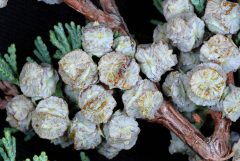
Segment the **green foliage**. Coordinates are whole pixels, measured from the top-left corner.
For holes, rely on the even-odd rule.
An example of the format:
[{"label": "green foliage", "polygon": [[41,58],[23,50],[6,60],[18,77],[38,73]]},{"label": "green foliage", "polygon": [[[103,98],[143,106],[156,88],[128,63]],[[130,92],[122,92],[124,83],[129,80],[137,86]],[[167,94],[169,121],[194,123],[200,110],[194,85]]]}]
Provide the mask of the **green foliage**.
[{"label": "green foliage", "polygon": [[31,57],[27,57],[26,60],[26,61],[31,63],[34,62],[35,62]]},{"label": "green foliage", "polygon": [[80,155],[81,161],[90,161],[89,157],[83,152],[80,152]]},{"label": "green foliage", "polygon": [[0,141],[0,155],[3,159],[5,161],[15,161],[16,155],[16,141],[15,137],[11,136],[11,131],[12,133],[11,129],[4,129],[4,136]]},{"label": "green foliage", "polygon": [[[48,161],[48,157],[45,152],[41,152],[40,156],[34,155],[33,160],[34,161]],[[26,159],[25,161],[32,161],[30,159]]]},{"label": "green foliage", "polygon": [[6,81],[10,81],[9,82],[17,85],[19,84],[18,79],[17,67],[16,56],[16,48],[14,44],[12,44],[8,49],[8,53],[4,54],[4,57],[0,56],[0,80]]},{"label": "green foliage", "polygon": [[163,9],[162,4],[164,0],[153,0],[153,4],[162,15],[163,13]]},{"label": "green foliage", "polygon": [[53,95],[59,97],[60,98],[64,98],[62,90],[62,81],[58,81],[57,86],[56,84],[56,89]]},{"label": "green foliage", "polygon": [[202,16],[204,13],[205,6],[206,2],[206,0],[191,0],[191,4],[192,3],[194,7],[196,12],[200,15]]},{"label": "green foliage", "polygon": [[70,24],[66,23],[65,26],[66,30],[67,28],[68,34],[69,34],[68,39],[71,44],[72,50],[76,49],[81,47],[81,29],[79,25],[76,26],[74,22],[70,22]]},{"label": "green foliage", "polygon": [[24,141],[26,142],[32,139],[35,135],[36,134],[32,128],[30,131],[29,129],[29,131],[25,133]]},{"label": "green foliage", "polygon": [[46,63],[51,64],[52,62],[49,52],[46,45],[43,41],[41,37],[40,36],[36,36],[38,37],[34,40],[34,43],[36,47],[37,48],[33,51],[35,55],[42,63]]},{"label": "green foliage", "polygon": [[65,24],[65,27],[67,31],[68,36],[67,37],[62,23],[57,23],[59,24],[54,26],[54,30],[50,30],[50,40],[53,45],[57,47],[57,49],[58,49],[54,55],[54,58],[59,59],[65,55],[67,53],[73,50],[81,47],[81,33],[80,26],[78,25],[76,26],[74,22],[69,23],[71,24]]},{"label": "green foliage", "polygon": [[115,34],[113,35],[115,40],[117,38],[123,35],[121,34],[123,33],[121,33],[117,31],[113,33]]},{"label": "green foliage", "polygon": [[238,46],[240,46],[240,31],[239,31],[234,40],[235,44]]},{"label": "green foliage", "polygon": [[4,55],[4,57],[6,61],[9,65],[14,73],[17,74],[17,68],[16,53],[16,49],[15,44],[11,44],[8,48],[8,53]]}]

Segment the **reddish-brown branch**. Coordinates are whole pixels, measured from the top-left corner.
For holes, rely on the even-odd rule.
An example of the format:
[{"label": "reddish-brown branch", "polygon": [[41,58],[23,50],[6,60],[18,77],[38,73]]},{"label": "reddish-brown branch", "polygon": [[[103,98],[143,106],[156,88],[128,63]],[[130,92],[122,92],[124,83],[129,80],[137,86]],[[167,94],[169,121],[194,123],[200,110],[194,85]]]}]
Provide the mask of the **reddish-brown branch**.
[{"label": "reddish-brown branch", "polygon": [[81,13],[88,19],[92,21],[96,21],[108,24],[108,26],[112,28],[117,31],[121,32],[122,34],[126,35],[128,34],[123,25],[122,22],[121,18],[117,16],[114,14],[109,14],[106,12],[104,12],[96,7],[91,1],[92,0],[64,0],[65,3],[77,11]]},{"label": "reddish-brown branch", "polygon": [[104,11],[108,13],[108,14],[112,14],[118,16],[121,21],[121,25],[123,29],[124,27],[124,29],[129,35],[129,31],[125,22],[123,18],[120,13],[115,1],[116,0],[100,0],[100,3]]},{"label": "reddish-brown branch", "polygon": [[0,91],[3,92],[4,96],[4,99],[0,99],[0,109],[4,109],[5,108],[7,103],[15,96],[19,94],[18,90],[16,86],[11,84],[8,82],[4,81],[0,81]]},{"label": "reddish-brown branch", "polygon": [[228,156],[230,152],[230,148],[228,144],[229,136],[229,131],[231,123],[231,121],[225,119],[221,119],[220,117],[215,116],[213,111],[213,120],[214,118],[216,124],[215,129],[213,136],[209,138],[205,138],[196,128],[192,126],[192,124],[177,111],[170,102],[165,102],[160,108],[156,117],[153,121],[162,124],[177,135],[177,136],[185,142],[205,160],[208,161],[219,161],[224,160],[224,158]]},{"label": "reddish-brown branch", "polygon": [[[229,144],[230,131],[231,121],[227,119],[223,118],[221,112],[218,112],[210,110],[208,112],[214,120],[215,124],[214,132],[211,137],[205,138],[197,129],[192,126],[190,122],[181,115],[173,106],[170,102],[165,102],[160,108],[157,114],[155,119],[152,121],[154,122],[162,124],[177,135],[181,139],[185,142],[206,161],[215,161],[228,160],[231,155],[231,148]],[[227,83],[230,84],[234,84],[234,80],[233,73],[229,73]]]},{"label": "reddish-brown branch", "polygon": [[233,72],[231,72],[227,74],[227,84],[234,84],[235,83],[234,79],[234,75]]}]

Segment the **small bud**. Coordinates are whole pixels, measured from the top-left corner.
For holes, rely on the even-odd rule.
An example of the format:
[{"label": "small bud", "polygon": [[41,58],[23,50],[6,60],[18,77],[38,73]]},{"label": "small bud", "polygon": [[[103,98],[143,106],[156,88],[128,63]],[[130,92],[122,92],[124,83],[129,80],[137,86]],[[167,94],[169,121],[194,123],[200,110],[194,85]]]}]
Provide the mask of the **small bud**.
[{"label": "small bud", "polygon": [[11,126],[12,127],[16,128],[24,133],[28,131],[30,127],[31,116],[33,109],[34,111],[34,106],[30,99],[29,99],[23,95],[17,95],[7,104],[6,108],[7,112],[7,116],[6,121],[8,121]]},{"label": "small bud", "polygon": [[239,161],[240,157],[240,138],[237,143],[234,144],[233,149],[234,155],[232,159],[232,161]]},{"label": "small bud", "polygon": [[94,148],[101,143],[101,137],[100,133],[97,128],[96,124],[93,123],[85,119],[81,113],[82,112],[78,112],[75,116],[72,122],[69,134],[69,138],[73,140],[74,144],[74,148],[77,150],[81,150],[83,149],[85,150]]},{"label": "small bud", "polygon": [[176,71],[169,73],[166,78],[162,88],[163,88],[163,92],[168,96],[172,98],[173,103],[177,105],[176,107],[177,107],[180,112],[191,112],[195,110],[196,108],[196,106],[188,97],[186,89],[186,75],[183,74]]},{"label": "small bud", "polygon": [[124,90],[132,88],[137,82],[140,78],[139,74],[140,70],[139,66],[134,59],[132,59],[129,57],[120,53],[116,52],[111,52],[100,59],[98,67],[100,80],[103,83],[109,86],[110,89],[115,88],[119,88]]},{"label": "small bud", "polygon": [[7,6],[8,0],[0,0],[0,8],[3,8]]},{"label": "small bud", "polygon": [[93,85],[80,94],[80,97],[78,101],[79,106],[81,110],[82,115],[87,119],[96,124],[105,123],[106,123],[111,116],[114,108],[116,105],[117,104],[115,100],[112,95],[101,86],[97,85]]},{"label": "small bud", "polygon": [[203,19],[205,22],[209,30],[215,33],[226,34],[234,34],[239,30],[240,26],[240,7],[238,3],[236,3],[224,0],[210,0],[212,1],[207,1],[207,5],[205,9],[205,13]]},{"label": "small bud", "polygon": [[219,101],[225,89],[227,76],[219,65],[212,63],[204,63],[197,66],[187,73],[187,81],[186,83],[187,87],[187,91],[189,99],[195,103],[195,104],[205,106],[211,106],[216,105]]},{"label": "small bud", "polygon": [[113,147],[106,142],[103,142],[98,148],[98,152],[102,155],[106,157],[108,159],[112,159],[118,155],[121,150],[122,149],[120,149]]},{"label": "small bud", "polygon": [[98,57],[100,57],[106,54],[107,53],[112,51],[111,46],[112,48],[113,40],[113,33],[111,29],[105,25],[104,24],[100,24],[97,22],[93,22],[86,25],[86,26],[82,28],[82,44],[84,51],[92,55],[94,55]]},{"label": "small bud", "polygon": [[240,64],[240,52],[238,48],[234,43],[231,38],[229,38],[219,34],[217,34],[212,37],[202,45],[200,52],[200,58],[202,62],[212,62],[216,63],[221,66],[226,73],[233,71],[235,71],[239,68]]},{"label": "small bud", "polygon": [[73,142],[68,136],[68,132],[65,132],[64,135],[55,139],[52,139],[51,142],[52,143],[55,145],[59,145],[62,147],[60,148],[64,148],[68,147],[73,144]]},{"label": "small bud", "polygon": [[125,55],[132,57],[134,57],[136,50],[136,42],[133,40],[128,36],[121,36],[119,37],[115,39],[114,38],[113,46],[113,50],[114,48],[116,52],[119,52]]},{"label": "small bud", "polygon": [[32,124],[33,128],[40,138],[47,139],[52,140],[50,139],[55,139],[64,135],[64,134],[67,129],[69,122],[68,113],[69,115],[68,107],[67,103],[62,99],[57,97],[52,96],[39,102],[37,106],[35,111],[33,112],[32,119]]},{"label": "small bud", "polygon": [[170,132],[171,136],[171,138],[169,148],[169,153],[172,154],[179,153],[186,154],[190,152],[191,151],[189,147],[178,137],[172,132]]},{"label": "small bud", "polygon": [[230,144],[232,145],[236,143],[237,143],[240,138],[240,134],[238,132],[234,131],[233,130],[230,134]]},{"label": "small bud", "polygon": [[20,86],[21,90],[25,96],[31,97],[35,99],[47,98],[48,97],[52,95],[55,91],[57,82],[58,82],[59,78],[56,71],[50,66],[45,64],[41,65],[36,64],[38,63],[32,62],[31,63],[27,63],[24,65],[20,74],[19,81],[20,79]]},{"label": "small bud", "polygon": [[128,116],[122,112],[118,111],[117,110],[107,124],[104,125],[103,129],[106,140],[109,145],[118,149],[123,149],[127,150],[132,148],[135,144],[137,140],[138,136],[139,132],[140,134],[140,129],[138,126],[138,122],[134,120],[134,118]]},{"label": "small bud", "polygon": [[169,43],[169,40],[166,35],[167,25],[167,23],[162,23],[164,24],[159,23],[161,24],[158,24],[156,28],[154,30],[153,35],[153,39],[154,43],[160,43],[158,42],[162,41],[166,43]]},{"label": "small bud", "polygon": [[185,13],[189,13],[187,12],[193,13],[194,11],[194,9],[190,1],[188,0],[164,0],[162,5],[163,7],[163,14],[165,18],[167,21],[172,18],[180,14]]},{"label": "small bud", "polygon": [[64,88],[64,92],[66,95],[66,96],[71,102],[76,103],[78,102],[79,97],[80,93],[84,90],[74,89],[70,86],[69,85],[65,85]]},{"label": "small bud", "polygon": [[39,0],[37,1],[42,1],[46,3],[51,5],[54,4],[59,4],[63,2],[63,0]]},{"label": "small bud", "polygon": [[90,86],[92,84],[96,83],[98,79],[98,75],[97,66],[89,55],[83,51],[79,49],[77,49],[65,55],[59,62],[59,73],[62,79],[66,84],[71,86],[75,89],[83,90]]},{"label": "small bud", "polygon": [[230,85],[228,91],[224,97],[223,100],[221,100],[219,107],[222,111],[224,116],[225,116],[231,120],[231,121],[235,122],[240,116],[240,106],[239,108],[240,100],[240,88],[236,87],[232,85]]},{"label": "small bud", "polygon": [[200,60],[200,53],[198,49],[195,50],[190,52],[180,52],[179,58],[178,61],[178,69],[184,72],[188,72],[189,71],[201,63]]},{"label": "small bud", "polygon": [[186,14],[181,14],[169,20],[167,24],[167,33],[166,31],[167,38],[168,38],[172,41],[172,45],[177,47],[180,51],[187,52],[188,52],[197,47],[201,45],[203,39],[204,33],[204,29],[205,25],[204,22],[193,13],[184,13]]},{"label": "small bud", "polygon": [[122,98],[124,105],[124,109],[129,116],[137,118],[148,119],[153,119],[157,111],[160,107],[163,101],[163,97],[161,93],[157,88],[155,84],[149,80],[145,79],[139,81],[136,86],[129,90],[125,91],[123,95],[122,94]]},{"label": "small bud", "polygon": [[155,82],[157,82],[161,80],[161,76],[166,72],[172,69],[170,68],[174,66],[177,64],[177,59],[176,55],[172,54],[173,50],[170,50],[168,46],[168,45],[161,41],[159,43],[155,43],[151,45],[150,44],[140,45],[138,46],[136,56],[135,56],[139,64],[140,64],[141,70],[149,79]]}]

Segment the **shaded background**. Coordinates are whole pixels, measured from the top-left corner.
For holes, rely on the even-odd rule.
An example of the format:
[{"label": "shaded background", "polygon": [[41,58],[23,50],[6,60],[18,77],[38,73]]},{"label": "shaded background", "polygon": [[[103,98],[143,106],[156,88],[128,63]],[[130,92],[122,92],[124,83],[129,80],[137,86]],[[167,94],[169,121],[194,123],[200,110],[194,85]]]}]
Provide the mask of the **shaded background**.
[{"label": "shaded background", "polygon": [[[6,52],[9,45],[14,42],[17,48],[19,70],[24,63],[26,56],[32,55],[34,47],[33,40],[40,34],[43,38],[48,46],[53,46],[49,44],[49,30],[58,22],[68,22],[73,21],[77,24],[84,25],[85,21],[84,17],[79,13],[64,4],[50,6],[36,0],[9,0],[8,6],[4,9],[0,9],[0,53]],[[170,137],[169,132],[167,129],[160,125],[149,123],[145,121],[138,121],[141,131],[139,138],[135,146],[131,150],[123,151],[115,158],[111,161],[177,161],[186,161],[187,157],[179,154],[171,155],[168,152],[168,148]],[[120,11],[128,26],[131,34],[133,34],[139,43],[152,43],[152,33],[155,26],[150,23],[150,19],[164,19],[152,4],[152,0],[117,0]],[[27,142],[23,142],[24,135],[19,133],[15,135],[17,138],[17,160],[23,160],[31,157],[35,154],[39,155],[41,151],[45,151],[48,155],[51,161],[80,161],[79,151],[73,150],[72,146],[63,150],[60,146],[55,146],[46,140],[40,139],[36,136],[31,140]],[[91,161],[108,161],[94,150],[90,150],[85,153],[90,157]],[[5,121],[6,116],[4,111],[0,111],[0,138],[2,136],[3,127],[9,126]],[[51,53],[55,50],[50,48]]]}]

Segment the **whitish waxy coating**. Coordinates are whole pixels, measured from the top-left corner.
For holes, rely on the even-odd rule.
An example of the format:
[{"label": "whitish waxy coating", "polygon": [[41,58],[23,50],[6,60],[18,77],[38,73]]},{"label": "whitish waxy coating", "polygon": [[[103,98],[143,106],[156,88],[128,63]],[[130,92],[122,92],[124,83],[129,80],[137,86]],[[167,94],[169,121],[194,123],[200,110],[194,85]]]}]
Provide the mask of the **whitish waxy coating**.
[{"label": "whitish waxy coating", "polygon": [[12,127],[16,128],[21,131],[23,132],[27,132],[29,129],[31,118],[32,111],[34,110],[34,106],[32,102],[28,98],[23,95],[17,95],[7,104],[6,108],[7,112],[7,116],[6,121],[8,121],[11,126]]},{"label": "whitish waxy coating", "polygon": [[186,80],[186,76],[176,71],[169,73],[168,76],[166,78],[164,83],[163,84],[163,91],[166,95],[171,97],[173,102],[177,105],[178,110],[182,112],[191,112],[195,110],[196,109],[196,105],[188,98],[186,88],[186,84],[185,86]]},{"label": "whitish waxy coating", "polygon": [[159,43],[155,43],[151,45],[150,44],[144,45],[139,45],[137,49],[137,52],[135,56],[140,65],[141,69],[142,72],[151,80],[155,82],[157,82],[161,80],[161,76],[166,72],[172,69],[170,68],[177,64],[177,59],[176,55],[172,54],[173,50],[170,50],[168,46],[168,45],[161,41]]},{"label": "whitish waxy coating", "polygon": [[225,116],[231,120],[235,122],[240,116],[240,88],[236,87],[232,85],[230,85],[228,90],[229,90],[221,101],[219,106],[222,111],[224,116]]},{"label": "whitish waxy coating", "polygon": [[180,52],[178,62],[178,67],[181,71],[186,72],[187,72],[195,67],[200,64],[200,53],[198,49],[190,52]]},{"label": "whitish waxy coating", "polygon": [[8,2],[8,0],[0,0],[0,8],[6,7]]},{"label": "whitish waxy coating", "polygon": [[59,78],[56,71],[50,66],[46,65],[38,65],[37,63],[33,62],[31,63],[27,63],[24,65],[20,74],[19,81],[20,79],[20,86],[21,90],[25,96],[31,97],[35,99],[47,98],[48,97],[52,95],[55,91],[57,82],[59,79]]},{"label": "whitish waxy coating", "polygon": [[121,149],[113,147],[110,145],[105,141],[106,142],[104,142],[101,144],[100,145],[98,148],[98,152],[104,156],[109,159],[111,159],[118,155],[121,150]]},{"label": "whitish waxy coating", "polygon": [[211,0],[207,1],[207,5],[205,9],[205,13],[203,19],[205,22],[209,30],[215,33],[228,34],[233,34],[237,32],[239,30],[240,26],[240,7],[238,3],[234,3],[229,1],[223,0]]},{"label": "whitish waxy coating", "polygon": [[161,93],[157,88],[155,84],[149,80],[145,79],[139,81],[136,86],[129,90],[125,91],[122,97],[122,98],[124,105],[124,109],[129,116],[137,118],[149,119],[153,119],[155,114],[160,107],[163,101],[163,97]]},{"label": "whitish waxy coating", "polygon": [[89,55],[83,51],[79,49],[77,49],[67,54],[63,57],[61,59],[58,64],[59,64],[59,75],[60,73],[62,79],[66,84],[78,89],[81,90],[85,89],[92,84],[96,83],[98,79],[98,77],[97,66]]},{"label": "whitish waxy coating", "polygon": [[74,147],[76,150],[80,150],[84,149],[84,150],[88,149],[92,149],[94,148],[101,143],[101,137],[100,133],[97,128],[96,124],[93,123],[85,119],[81,113],[82,112],[78,112],[75,116],[72,122],[69,135],[70,139],[72,139],[74,143]]},{"label": "whitish waxy coating", "polygon": [[187,92],[190,99],[192,101],[197,105],[210,106],[216,105],[219,101],[223,93],[226,83],[227,76],[219,65],[212,63],[203,63],[194,68],[189,72],[187,73],[188,77],[187,84]]},{"label": "whitish waxy coating", "polygon": [[140,129],[138,126],[138,122],[134,120],[134,118],[128,116],[122,112],[118,111],[117,110],[107,124],[104,125],[103,129],[104,133],[107,143],[113,147],[120,149],[124,149],[127,150],[133,147],[137,140],[139,132],[140,134]]},{"label": "whitish waxy coating", "polygon": [[240,157],[240,138],[237,143],[234,144],[233,149],[234,155],[232,159],[232,161],[239,161]]},{"label": "whitish waxy coating", "polygon": [[37,1],[42,1],[48,4],[59,4],[63,2],[63,0],[39,0]]},{"label": "whitish waxy coating", "polygon": [[37,106],[35,111],[33,112],[32,119],[32,125],[34,130],[38,135],[40,138],[49,139],[55,139],[61,136],[63,136],[64,133],[67,129],[69,122],[68,113],[69,115],[68,107],[67,103],[62,99],[57,97],[52,96],[39,102]]},{"label": "whitish waxy coating", "polygon": [[98,22],[88,23],[85,27],[82,28],[82,44],[84,51],[92,55],[94,55],[98,57],[100,57],[107,53],[112,51],[111,46],[112,48],[113,42],[113,33],[111,29],[105,25],[103,24],[99,24]]},{"label": "whitish waxy coating", "polygon": [[113,50],[114,48],[116,52],[119,52],[125,55],[132,57],[134,57],[136,50],[136,42],[133,40],[128,36],[121,36],[119,37],[115,39],[114,38],[113,46]]},{"label": "whitish waxy coating", "polygon": [[205,28],[204,22],[193,13],[184,13],[186,14],[181,14],[169,20],[167,24],[167,29],[166,34],[168,39],[169,38],[172,42],[173,46],[175,46],[180,50],[184,52],[188,52],[197,47],[200,45],[201,45],[204,34],[204,26]]},{"label": "whitish waxy coating", "polygon": [[154,29],[153,36],[153,41],[156,43],[160,43],[158,42],[162,41],[166,43],[170,42],[169,41],[169,40],[166,35],[167,25],[167,23],[162,23],[164,24],[159,23],[161,24],[158,24],[156,28]]},{"label": "whitish waxy coating", "polygon": [[116,102],[112,95],[101,86],[97,85],[92,85],[94,86],[89,87],[86,91],[82,92],[78,101],[79,106],[84,117],[92,122],[97,123],[95,124],[105,123],[107,122],[112,114],[113,110],[116,105]]},{"label": "whitish waxy coating", "polygon": [[193,14],[194,10],[194,9],[192,5],[189,0],[165,0],[162,5],[163,9],[163,14],[165,18],[167,21],[172,18],[182,13],[192,12]]},{"label": "whitish waxy coating", "polygon": [[124,90],[132,88],[137,82],[140,78],[139,74],[140,70],[139,66],[134,59],[131,58],[127,56],[117,52],[113,52],[104,56],[100,59],[98,67],[100,80],[103,83],[109,86],[110,89],[115,88],[119,88]]},{"label": "whitish waxy coating", "polygon": [[213,62],[219,64],[227,74],[229,72],[231,71],[234,71],[238,69],[240,65],[240,52],[238,48],[234,43],[231,38],[229,38],[219,34],[217,34],[209,39],[209,40],[202,45],[200,52],[200,57],[201,61],[206,62]]}]

